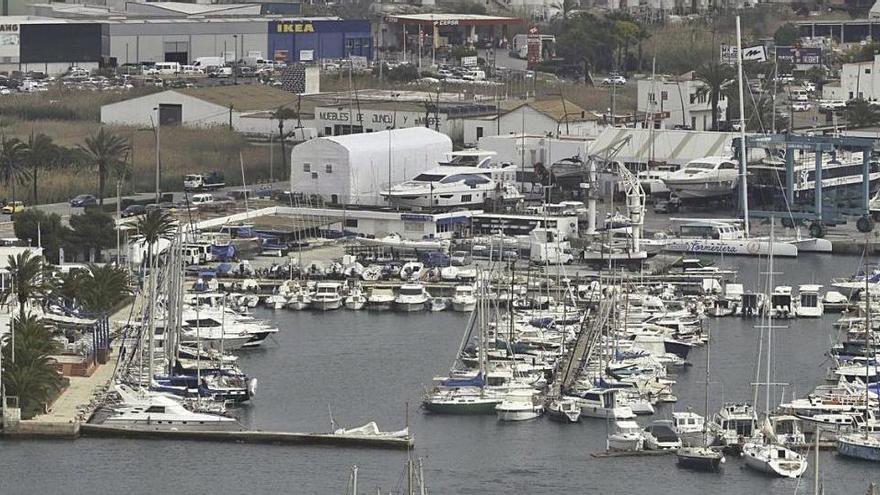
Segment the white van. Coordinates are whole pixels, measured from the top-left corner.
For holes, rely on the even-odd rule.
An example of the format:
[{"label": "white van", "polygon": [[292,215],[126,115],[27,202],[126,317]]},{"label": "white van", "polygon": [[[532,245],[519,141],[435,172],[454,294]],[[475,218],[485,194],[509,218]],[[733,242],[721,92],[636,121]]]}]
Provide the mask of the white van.
[{"label": "white van", "polygon": [[214,198],[212,194],[208,193],[202,193],[193,195],[191,200],[191,204],[197,207],[201,205],[209,204],[214,202]]},{"label": "white van", "polygon": [[155,65],[155,69],[158,74],[165,75],[179,74],[181,71],[181,67],[180,63],[176,62],[157,62]]},{"label": "white van", "polygon": [[789,95],[790,101],[804,102],[809,101],[809,92],[805,89],[791,89]]}]

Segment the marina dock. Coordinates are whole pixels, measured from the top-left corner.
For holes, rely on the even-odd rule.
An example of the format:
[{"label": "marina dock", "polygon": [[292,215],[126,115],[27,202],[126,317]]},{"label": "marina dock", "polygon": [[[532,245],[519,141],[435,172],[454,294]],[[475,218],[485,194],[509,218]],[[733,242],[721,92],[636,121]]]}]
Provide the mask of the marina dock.
[{"label": "marina dock", "polygon": [[288,446],[316,446],[355,447],[385,449],[407,449],[413,447],[414,441],[413,436],[405,437],[373,436],[363,435],[340,435],[324,433],[308,433],[256,431],[147,431],[126,429],[93,424],[82,424],[78,432],[85,437],[158,439],[169,440],[186,440],[283,445]]}]

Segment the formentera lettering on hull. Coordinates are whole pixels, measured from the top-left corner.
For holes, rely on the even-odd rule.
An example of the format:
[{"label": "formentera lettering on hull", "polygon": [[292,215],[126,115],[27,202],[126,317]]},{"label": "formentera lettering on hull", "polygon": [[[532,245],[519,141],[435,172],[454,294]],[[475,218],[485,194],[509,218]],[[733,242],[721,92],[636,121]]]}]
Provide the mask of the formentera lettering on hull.
[{"label": "formentera lettering on hull", "polygon": [[737,250],[735,246],[727,245],[727,244],[710,241],[700,240],[692,240],[675,244],[675,250],[690,252],[701,253],[730,254],[737,254]]}]

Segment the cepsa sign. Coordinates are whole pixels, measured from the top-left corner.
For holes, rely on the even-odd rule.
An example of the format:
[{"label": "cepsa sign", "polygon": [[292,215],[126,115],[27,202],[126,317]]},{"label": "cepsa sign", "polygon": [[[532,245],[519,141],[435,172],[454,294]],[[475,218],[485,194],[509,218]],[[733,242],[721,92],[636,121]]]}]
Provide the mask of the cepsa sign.
[{"label": "cepsa sign", "polygon": [[310,22],[278,22],[276,25],[276,33],[311,33],[315,32],[314,25]]}]

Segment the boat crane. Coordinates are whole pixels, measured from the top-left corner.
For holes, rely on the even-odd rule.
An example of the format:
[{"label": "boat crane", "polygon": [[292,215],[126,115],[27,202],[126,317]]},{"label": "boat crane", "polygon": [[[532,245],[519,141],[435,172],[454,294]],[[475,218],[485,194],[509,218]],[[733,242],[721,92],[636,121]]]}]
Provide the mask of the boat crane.
[{"label": "boat crane", "polygon": [[646,196],[644,189],[636,176],[621,162],[617,162],[617,171],[620,179],[624,187],[624,191],[626,195],[626,206],[632,227],[632,247],[634,253],[640,251],[640,241],[644,219],[644,215]]},{"label": "boat crane", "polygon": [[[609,162],[619,154],[623,147],[631,141],[632,137],[629,135],[612,143],[604,149],[604,157],[594,153],[588,157],[588,184],[582,184],[582,189],[588,189],[588,226],[586,234],[591,235],[596,233],[597,204],[599,192],[597,187],[598,181],[598,177],[597,162],[601,162],[604,166],[608,166]],[[644,204],[644,192],[642,189],[642,204]]]}]

